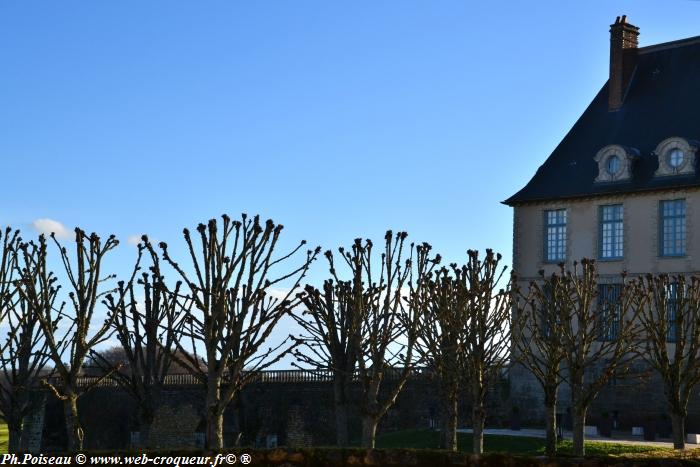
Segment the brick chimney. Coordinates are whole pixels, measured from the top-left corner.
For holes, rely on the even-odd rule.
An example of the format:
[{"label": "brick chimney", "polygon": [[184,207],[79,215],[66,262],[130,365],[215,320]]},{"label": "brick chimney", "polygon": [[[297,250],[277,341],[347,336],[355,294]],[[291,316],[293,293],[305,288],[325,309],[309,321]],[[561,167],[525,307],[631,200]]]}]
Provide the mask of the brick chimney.
[{"label": "brick chimney", "polygon": [[627,18],[624,14],[622,17],[617,17],[614,24],[611,25],[610,32],[610,66],[608,86],[609,96],[609,111],[615,111],[621,108],[631,77],[636,65],[639,28],[631,24],[627,23]]}]

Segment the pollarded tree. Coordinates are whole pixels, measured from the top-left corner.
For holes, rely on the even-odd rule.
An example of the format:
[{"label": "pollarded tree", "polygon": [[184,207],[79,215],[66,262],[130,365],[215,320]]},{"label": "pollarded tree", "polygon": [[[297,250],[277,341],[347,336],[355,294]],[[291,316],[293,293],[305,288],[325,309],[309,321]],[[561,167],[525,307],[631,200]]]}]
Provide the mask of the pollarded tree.
[{"label": "pollarded tree", "polygon": [[71,260],[68,249],[60,245],[52,233],[52,238],[58,247],[69,285],[70,311],[66,310],[65,303],[56,307],[58,288],[56,277],[48,270],[46,241],[43,235],[39,237],[39,244],[28,243],[23,246],[24,272],[19,290],[31,313],[37,313],[58,381],[41,380],[63,402],[68,439],[68,450],[73,451],[83,450],[84,433],[79,420],[77,401],[79,397],[101,382],[102,377],[89,385],[79,385],[78,379],[81,374],[85,360],[92,349],[109,338],[111,334],[112,319],[108,318],[99,323],[96,330],[91,330],[97,307],[103,297],[114,290],[105,288],[104,283],[115,276],[103,274],[102,265],[105,255],[119,244],[117,239],[111,235],[104,243],[95,232],[88,236],[81,229],[75,228],[75,262]]},{"label": "pollarded tree", "polygon": [[[2,239],[0,259],[0,319],[5,337],[0,343],[0,360],[2,364],[0,376],[0,409],[7,425],[9,434],[8,451],[14,453],[27,450],[26,440],[21,437],[23,419],[33,410],[30,391],[36,387],[49,357],[46,348],[46,342],[42,337],[36,310],[29,308],[18,292],[16,280],[23,274],[19,270],[18,255],[20,255],[21,239],[18,232],[8,227],[4,232],[4,236],[0,233]],[[31,277],[36,271],[28,271],[26,276]]]},{"label": "pollarded tree", "polygon": [[175,352],[175,341],[181,314],[192,303],[187,298],[183,299],[180,292],[181,282],[177,282],[171,291],[167,288],[160,267],[158,256],[145,235],[139,245],[139,260],[144,250],[151,259],[150,273],[143,273],[138,281],[142,303],[138,305],[133,282],[126,284],[119,282],[116,297],[111,294],[107,295],[105,302],[115,329],[115,334],[121,345],[123,361],[116,364],[95,351],[92,355],[98,365],[108,372],[112,372],[112,378],[136,400],[139,412],[139,441],[141,447],[150,447],[150,430],[158,407],[166,377],[173,363],[172,356]]},{"label": "pollarded tree", "polygon": [[468,250],[468,263],[462,266],[452,265],[456,289],[456,299],[464,320],[462,341],[464,356],[464,373],[472,402],[473,452],[477,454],[483,454],[483,433],[486,415],[485,407],[488,390],[500,377],[502,368],[508,364],[510,347],[511,323],[511,295],[512,279],[499,288],[507,267],[500,267],[501,255],[487,248],[485,257],[480,260],[478,251]]},{"label": "pollarded tree", "polygon": [[562,263],[560,272],[554,280],[559,281],[561,322],[558,328],[560,332],[564,350],[564,373],[570,385],[572,401],[573,441],[574,455],[585,456],[584,429],[588,408],[599,392],[615,374],[622,372],[634,357],[633,349],[639,337],[638,317],[641,305],[636,285],[628,281],[624,272],[620,277],[620,282],[613,284],[599,284],[594,260],[584,259],[580,263],[574,262],[573,270],[565,271]]},{"label": "pollarded tree", "polygon": [[[355,264],[354,277],[348,281],[341,280],[337,274],[331,250],[324,252],[330,267],[331,278],[324,281],[322,291],[310,285],[306,286],[300,297],[305,308],[304,312],[292,314],[294,318],[307,334],[297,338],[303,347],[295,350],[294,354],[301,365],[332,373],[335,421],[336,427],[336,442],[339,447],[349,445],[348,418],[351,398],[350,393],[357,364],[361,335],[361,329],[365,308],[363,304],[365,297],[362,285],[362,271],[359,264]],[[357,263],[360,258],[357,254],[350,258]]]},{"label": "pollarded tree", "polygon": [[463,343],[467,314],[463,313],[463,305],[459,300],[465,296],[458,294],[458,286],[448,268],[441,268],[434,277],[426,276],[421,285],[412,291],[411,299],[420,310],[416,351],[422,358],[437,386],[440,395],[441,413],[440,448],[457,451],[458,406],[459,395],[464,383],[463,372],[465,365],[464,347]]},{"label": "pollarded tree", "polygon": [[696,276],[688,278],[682,275],[672,276],[663,274],[654,276],[649,275],[639,280],[640,290],[635,307],[640,310],[639,319],[643,329],[639,355],[659,374],[664,386],[664,391],[672,421],[674,448],[682,450],[685,446],[685,423],[688,403],[691,393],[700,380],[700,278]]},{"label": "pollarded tree", "polygon": [[558,389],[562,382],[561,367],[565,355],[561,327],[566,317],[562,313],[566,308],[562,306],[563,294],[568,293],[559,276],[544,277],[544,271],[541,271],[542,280],[538,282],[531,282],[526,297],[518,291],[515,309],[512,337],[515,363],[523,366],[531,372],[543,389],[546,427],[546,440],[545,453],[549,456],[556,456],[556,410]]},{"label": "pollarded tree", "polygon": [[[166,243],[160,243],[164,260],[172,266],[180,276],[192,302],[192,307],[185,311],[175,344],[178,352],[172,355],[173,359],[206,385],[206,446],[211,449],[221,449],[223,445],[223,415],[226,408],[237,396],[243,387],[255,377],[256,372],[265,369],[290,353],[296,344],[287,340],[272,348],[262,349],[275,326],[299,304],[298,286],[321,249],[309,250],[299,264],[283,271],[278,271],[278,267],[293,256],[306,244],[303,240],[292,251],[277,258],[273,257],[283,226],[268,220],[263,226],[256,215],[252,220],[243,214],[240,221],[233,221],[226,215],[222,216],[221,231],[215,219],[197,227],[198,241],[192,238],[188,229],[183,231],[190,257],[192,273],[170,257]],[[188,341],[190,348],[184,348]]]},{"label": "pollarded tree", "polygon": [[[412,276],[422,277],[435,261],[428,259],[429,245],[425,244],[416,247],[418,262],[414,272],[411,257],[402,265],[403,246],[406,234],[401,232],[395,236],[389,230],[385,236],[385,250],[381,257],[378,276],[372,266],[372,242],[356,239],[349,251],[341,247],[339,253],[350,273],[347,281],[340,278],[332,251],[326,252],[331,278],[325,281],[322,292],[309,285],[300,296],[307,310],[294,317],[307,334],[298,339],[305,347],[295,352],[296,358],[306,366],[330,371],[333,378],[337,439],[339,445],[348,445],[347,415],[350,403],[350,393],[356,372],[361,388],[359,408],[362,418],[362,445],[373,448],[377,423],[394,403],[415,364],[413,357],[417,329],[418,309],[409,302],[404,303],[406,288],[414,288]],[[392,386],[386,399],[380,400],[379,393],[387,373],[391,372]]]},{"label": "pollarded tree", "polygon": [[[372,261],[372,242],[356,240],[352,252],[346,252],[345,257],[354,278],[358,272],[354,269],[359,265],[364,285],[362,302],[364,317],[362,323],[358,362],[358,373],[361,390],[359,406],[362,419],[362,434],[361,443],[363,447],[374,448],[377,425],[395,401],[415,367],[420,361],[415,352],[421,308],[406,300],[413,283],[419,284],[432,265],[437,264],[439,258],[428,260],[429,245],[424,243],[420,247],[418,265],[413,264],[413,243],[409,248],[409,253],[404,260],[404,244],[408,233],[387,231],[379,265]],[[390,371],[392,386],[386,391],[386,395],[382,400],[380,392]]]}]

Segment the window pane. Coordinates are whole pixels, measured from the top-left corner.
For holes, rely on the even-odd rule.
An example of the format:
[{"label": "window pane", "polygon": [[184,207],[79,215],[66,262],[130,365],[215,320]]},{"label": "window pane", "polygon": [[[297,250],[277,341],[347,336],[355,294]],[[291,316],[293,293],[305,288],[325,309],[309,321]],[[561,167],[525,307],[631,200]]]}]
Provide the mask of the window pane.
[{"label": "window pane", "polygon": [[545,220],[546,224],[545,237],[545,261],[559,261],[565,259],[566,235],[566,209],[545,211]]},{"label": "window pane", "polygon": [[621,258],[623,255],[623,205],[601,206],[600,248],[600,256],[605,259],[614,258]]},{"label": "window pane", "polygon": [[685,255],[686,234],[685,211],[685,200],[681,199],[679,200],[661,201],[661,207],[660,211],[661,215],[660,230],[661,240],[660,238],[661,256],[680,256]]}]

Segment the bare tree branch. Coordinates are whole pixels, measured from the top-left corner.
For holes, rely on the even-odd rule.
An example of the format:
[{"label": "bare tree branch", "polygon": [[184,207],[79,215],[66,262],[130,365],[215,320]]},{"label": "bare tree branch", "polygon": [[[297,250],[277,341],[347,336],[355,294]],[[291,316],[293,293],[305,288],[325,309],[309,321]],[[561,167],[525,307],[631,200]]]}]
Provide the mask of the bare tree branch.
[{"label": "bare tree branch", "polygon": [[[262,347],[279,321],[301,302],[296,293],[300,282],[317,256],[320,249],[306,251],[306,258],[290,271],[276,273],[276,267],[300,250],[305,241],[277,260],[272,257],[283,227],[269,220],[262,226],[257,215],[252,219],[243,214],[240,221],[233,221],[224,214],[220,227],[214,219],[197,227],[199,240],[195,241],[187,228],[183,232],[195,275],[188,273],[169,255],[166,243],[160,243],[164,260],[178,272],[193,302],[191,309],[185,311],[178,329],[179,338],[174,341],[178,351],[172,358],[207,385],[207,447],[219,449],[223,447],[223,414],[226,407],[253,377],[254,373],[270,366],[292,351],[297,344],[293,341],[286,341],[276,347],[264,350]],[[290,284],[281,297],[274,297],[272,286],[283,282]],[[197,355],[199,345],[206,351],[204,356]],[[190,348],[184,348],[188,341]]]},{"label": "bare tree branch", "polygon": [[[24,254],[23,276],[19,290],[29,309],[37,315],[60,383],[45,382],[63,402],[68,433],[69,451],[82,450],[84,434],[78,418],[77,400],[88,388],[78,387],[78,379],[87,356],[92,349],[109,338],[112,331],[113,316],[107,318],[95,330],[91,328],[95,311],[100,299],[115,290],[102,287],[104,283],[115,276],[102,274],[102,262],[106,254],[119,244],[113,234],[104,243],[95,232],[88,236],[81,229],[75,228],[75,260],[71,259],[67,249],[60,244],[52,233],[52,238],[57,248],[70,285],[68,296],[71,304],[71,313],[66,312],[64,304],[55,306],[59,289],[56,277],[47,269],[47,249],[45,237],[40,235],[38,245],[31,242],[22,246]],[[61,321],[70,323],[67,327],[60,328]],[[62,360],[67,355],[67,361]]]},{"label": "bare tree branch", "polygon": [[685,446],[685,423],[688,413],[687,407],[691,393],[700,380],[700,278],[696,276],[686,277],[682,275],[672,276],[661,274],[656,276],[651,275],[638,279],[639,292],[634,305],[639,311],[639,320],[643,330],[638,353],[659,375],[664,386],[664,391],[672,421],[674,448],[682,450]]},{"label": "bare tree branch", "polygon": [[0,258],[0,321],[6,333],[4,340],[0,340],[0,360],[1,364],[0,383],[0,409],[7,424],[9,433],[8,451],[14,453],[26,450],[26,440],[22,439],[21,430],[23,419],[34,409],[29,391],[37,386],[41,373],[46,371],[45,366],[49,357],[46,342],[42,337],[37,313],[27,307],[26,301],[20,296],[17,286],[18,279],[22,274],[19,265],[19,257],[21,253],[21,240],[19,232],[7,227],[0,236],[2,240]]}]

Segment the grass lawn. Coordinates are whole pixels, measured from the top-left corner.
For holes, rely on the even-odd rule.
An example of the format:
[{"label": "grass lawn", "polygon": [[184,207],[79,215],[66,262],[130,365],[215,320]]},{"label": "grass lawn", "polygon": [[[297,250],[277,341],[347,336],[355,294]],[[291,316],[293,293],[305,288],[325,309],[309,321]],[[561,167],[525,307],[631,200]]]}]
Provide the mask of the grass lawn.
[{"label": "grass lawn", "polygon": [[5,423],[0,423],[0,454],[9,452],[8,451],[8,429]]},{"label": "grass lawn", "polygon": [[[439,432],[431,430],[406,430],[377,435],[376,448],[404,448],[427,449],[437,449],[439,442]],[[486,452],[506,452],[522,454],[535,454],[544,449],[544,439],[523,437],[503,436],[485,436],[484,447]],[[458,433],[458,447],[460,451],[472,452],[472,434]]]},{"label": "grass lawn", "polygon": [[[587,441],[586,446],[586,452],[588,456],[604,457],[672,457],[697,458],[700,454],[700,449],[675,454],[672,449],[646,446],[610,443]],[[431,430],[407,430],[382,434],[377,436],[376,447],[381,448],[437,449],[439,440],[439,432]],[[524,455],[544,455],[544,439],[536,438],[493,435],[485,435],[485,452],[494,452]],[[472,434],[458,433],[458,446],[460,451],[472,452]],[[4,423],[0,423],[0,454],[8,452],[8,429]],[[559,444],[559,455],[566,456],[572,455],[572,441],[564,441]]]},{"label": "grass lawn", "polygon": [[[430,430],[407,430],[378,435],[376,444],[377,448],[399,448],[434,449],[438,446],[439,438],[439,432]],[[492,435],[486,435],[484,439],[484,448],[486,452],[495,452],[525,455],[543,455],[545,440],[538,438]],[[586,446],[586,455],[593,456],[648,455],[654,453],[661,456],[671,454],[673,450],[669,448],[587,441]],[[472,452],[472,434],[458,433],[458,447],[460,451]],[[559,444],[558,453],[564,456],[572,455],[572,441],[564,441]]]}]

